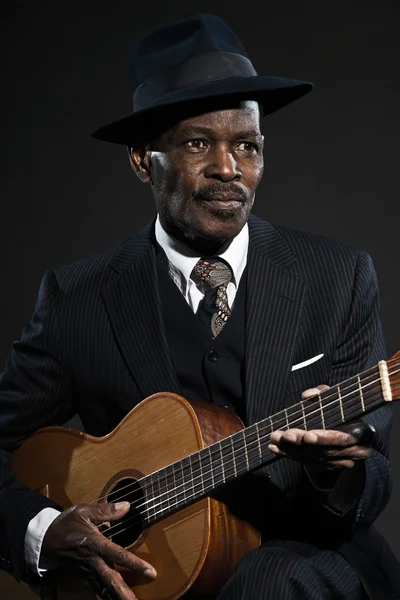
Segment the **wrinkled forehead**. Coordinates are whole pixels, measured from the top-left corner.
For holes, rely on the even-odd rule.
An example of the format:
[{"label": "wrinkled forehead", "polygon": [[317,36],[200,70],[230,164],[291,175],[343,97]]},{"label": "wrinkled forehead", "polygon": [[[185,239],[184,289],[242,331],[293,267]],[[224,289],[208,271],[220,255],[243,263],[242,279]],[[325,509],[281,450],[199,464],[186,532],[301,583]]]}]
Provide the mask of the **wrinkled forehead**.
[{"label": "wrinkled forehead", "polygon": [[176,133],[180,133],[185,129],[191,129],[203,127],[216,128],[220,130],[227,127],[232,130],[248,128],[260,134],[260,125],[263,114],[262,107],[257,101],[249,100],[220,98],[207,99],[200,102],[192,103],[175,107],[174,111],[169,111],[154,121],[152,129],[148,130],[142,145],[154,147],[159,145],[162,140],[166,140]]}]

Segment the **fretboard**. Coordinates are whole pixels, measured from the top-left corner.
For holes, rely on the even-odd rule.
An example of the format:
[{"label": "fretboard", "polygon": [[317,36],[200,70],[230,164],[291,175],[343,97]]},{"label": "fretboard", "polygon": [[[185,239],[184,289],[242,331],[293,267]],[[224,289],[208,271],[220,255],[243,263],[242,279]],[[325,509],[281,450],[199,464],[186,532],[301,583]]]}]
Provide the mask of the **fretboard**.
[{"label": "fretboard", "polygon": [[143,478],[139,481],[145,500],[142,511],[143,525],[148,526],[210,494],[225,484],[276,459],[276,455],[267,450],[271,433],[276,430],[285,430],[291,428],[299,428],[304,430],[319,429],[332,429],[343,423],[352,421],[373,410],[384,402],[388,381],[385,361],[380,364],[329,389],[308,400],[302,401],[283,410],[220,441],[213,444]]}]

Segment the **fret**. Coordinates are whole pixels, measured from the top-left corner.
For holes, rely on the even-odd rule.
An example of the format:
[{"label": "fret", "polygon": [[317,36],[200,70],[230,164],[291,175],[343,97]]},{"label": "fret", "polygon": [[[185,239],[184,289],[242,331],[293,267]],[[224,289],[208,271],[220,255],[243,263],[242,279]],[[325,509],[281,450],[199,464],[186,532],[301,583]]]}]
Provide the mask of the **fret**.
[{"label": "fret", "polygon": [[212,460],[211,447],[209,446],[207,450],[208,450],[208,454],[210,463],[210,470],[209,472],[211,476],[211,485],[213,490],[215,486],[213,469]]},{"label": "fret", "polygon": [[190,494],[190,484],[191,482],[192,492],[194,494],[195,494],[194,483],[193,466],[192,463],[192,458],[190,455],[186,458],[188,458],[189,470],[189,480],[188,484],[189,492]]},{"label": "fret", "polygon": [[237,475],[236,458],[234,444],[233,437],[230,438],[231,443],[232,455],[232,459],[234,472],[234,476],[236,479]]},{"label": "fret", "polygon": [[284,409],[285,419],[287,429],[288,428],[297,428],[301,427],[304,423],[304,418],[303,414],[304,412],[302,404],[296,404],[288,407]]},{"label": "fret", "polygon": [[319,391],[318,395],[319,399],[320,413],[321,411],[322,428],[325,429],[326,429],[325,425],[325,421],[323,408],[321,394]]},{"label": "fret", "polygon": [[257,443],[259,456],[260,462],[262,458],[262,453],[260,439],[259,427],[259,423],[256,423],[255,427],[256,429]]},{"label": "fret", "polygon": [[302,415],[303,419],[304,430],[307,431],[307,423],[304,404],[303,402],[300,402],[302,411]]},{"label": "fret", "polygon": [[288,415],[287,410],[285,407],[284,410],[286,422],[287,429],[291,428],[290,427]]},{"label": "fret", "polygon": [[198,496],[203,490],[202,472],[200,465],[200,458],[198,453],[193,453],[190,458],[193,489],[194,496]]},{"label": "fret", "polygon": [[363,393],[362,389],[360,376],[358,374],[358,385],[360,396],[362,409],[364,413],[365,411],[365,407]]},{"label": "fret", "polygon": [[258,433],[258,429],[256,425],[252,425],[245,430],[246,439],[247,457],[247,463],[246,465],[248,471],[260,464],[260,442]]},{"label": "fret", "polygon": [[249,469],[249,465],[248,454],[246,436],[246,431],[244,428],[242,431],[244,446],[245,456],[246,460],[246,464],[247,470]]},{"label": "fret", "polygon": [[205,491],[204,483],[203,470],[203,462],[200,455],[199,456],[198,462],[199,468],[199,473],[201,489],[202,493],[206,492]]},{"label": "fret", "polygon": [[[181,476],[182,476],[177,489],[177,503],[181,502],[186,500],[185,477],[186,479],[185,469],[187,462],[187,457],[180,461],[181,471]],[[179,497],[182,496],[182,498]]]},{"label": "fret", "polygon": [[340,405],[341,418],[343,423],[345,422],[342,397],[340,385],[337,385],[338,397]]},{"label": "fret", "polygon": [[213,484],[215,487],[219,485],[224,482],[224,473],[223,464],[222,459],[223,461],[221,450],[221,446],[220,442],[216,442],[218,443],[213,444],[213,449],[211,455],[211,464],[213,476]]},{"label": "fret", "polygon": [[154,516],[156,516],[158,512],[168,511],[170,507],[171,494],[175,496],[176,485],[175,478],[175,469],[173,463],[162,470],[157,472],[158,485],[157,496],[155,503],[155,507]]},{"label": "fret", "polygon": [[271,433],[274,431],[274,425],[273,420],[271,415],[269,418],[270,421]]},{"label": "fret", "polygon": [[159,509],[160,502],[162,506],[163,497],[160,498],[161,494],[161,489],[160,480],[159,475],[160,477],[160,472],[158,471],[154,474],[156,478],[156,481],[154,486],[155,494],[153,507],[154,507],[153,517],[155,517]]},{"label": "fret", "polygon": [[221,459],[222,475],[222,480],[224,484],[226,480],[225,473],[225,468],[224,459],[222,451],[222,446],[220,442],[219,444],[219,451]]},{"label": "fret", "polygon": [[150,476],[150,497],[148,500],[146,496],[146,499],[145,510],[147,514],[147,519],[151,519],[152,515],[151,511],[153,508],[153,517],[154,515],[154,509],[155,511],[154,504],[154,499],[155,495],[154,490],[154,484],[152,476]]}]

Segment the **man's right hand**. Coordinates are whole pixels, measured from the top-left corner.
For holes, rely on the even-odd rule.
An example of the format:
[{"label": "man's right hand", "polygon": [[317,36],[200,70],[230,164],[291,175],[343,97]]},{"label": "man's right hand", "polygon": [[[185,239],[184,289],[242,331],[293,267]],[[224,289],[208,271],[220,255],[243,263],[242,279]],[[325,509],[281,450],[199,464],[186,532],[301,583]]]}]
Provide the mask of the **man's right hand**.
[{"label": "man's right hand", "polygon": [[50,525],[43,539],[42,552],[43,557],[57,562],[60,567],[69,567],[79,572],[83,579],[90,583],[98,599],[105,600],[136,600],[136,597],[124,581],[120,573],[115,570],[112,565],[117,564],[142,574],[153,580],[157,575],[154,567],[108,539],[99,530],[97,525],[106,522],[111,522],[122,518],[129,512],[130,506],[129,502],[121,502],[114,504],[79,504],[61,513]]}]

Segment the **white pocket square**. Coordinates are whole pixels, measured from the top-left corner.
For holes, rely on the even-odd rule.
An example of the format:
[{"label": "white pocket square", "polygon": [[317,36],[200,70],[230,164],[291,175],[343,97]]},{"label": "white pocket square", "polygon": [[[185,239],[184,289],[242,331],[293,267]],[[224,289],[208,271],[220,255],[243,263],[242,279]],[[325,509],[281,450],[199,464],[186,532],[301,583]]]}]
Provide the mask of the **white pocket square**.
[{"label": "white pocket square", "polygon": [[325,354],[319,354],[307,360],[292,366],[291,371],[294,371],[300,369],[309,365],[321,359],[324,355]]}]

